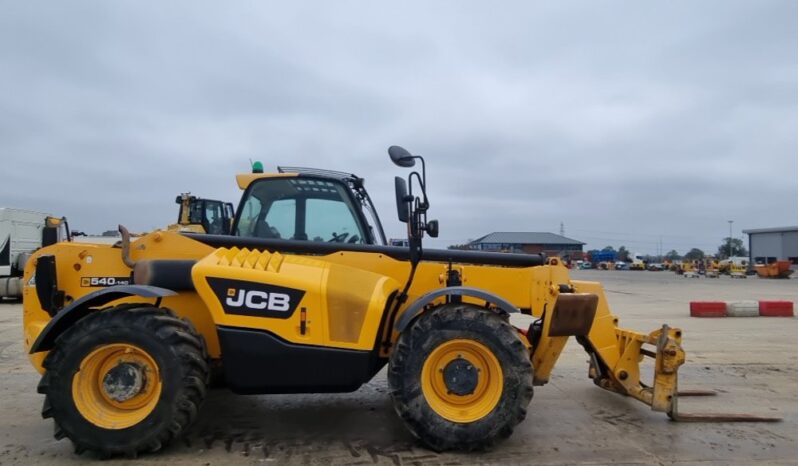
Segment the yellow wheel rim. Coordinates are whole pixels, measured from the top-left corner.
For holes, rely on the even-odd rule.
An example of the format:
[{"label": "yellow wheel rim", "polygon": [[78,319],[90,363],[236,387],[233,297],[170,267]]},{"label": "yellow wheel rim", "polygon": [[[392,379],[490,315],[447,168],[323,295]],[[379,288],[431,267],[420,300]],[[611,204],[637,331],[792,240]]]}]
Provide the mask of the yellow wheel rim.
[{"label": "yellow wheel rim", "polygon": [[[499,402],[502,394],[504,381],[501,365],[491,350],[475,340],[457,339],[445,342],[434,349],[424,362],[421,378],[422,392],[429,406],[439,415],[447,420],[459,423],[470,423],[483,418],[492,412]],[[454,366],[468,370],[470,383],[465,393],[452,385],[451,371]],[[475,381],[470,371],[477,373]]]},{"label": "yellow wheel rim", "polygon": [[[74,376],[72,382],[72,396],[76,407],[82,416],[91,423],[101,428],[118,430],[133,426],[144,420],[154,409],[159,400],[162,388],[162,383],[158,366],[154,360],[147,352],[136,346],[122,343],[101,346],[90,353],[82,360],[78,371]],[[113,390],[109,392],[108,381],[121,370],[125,370],[136,375],[136,383],[121,394]]]}]

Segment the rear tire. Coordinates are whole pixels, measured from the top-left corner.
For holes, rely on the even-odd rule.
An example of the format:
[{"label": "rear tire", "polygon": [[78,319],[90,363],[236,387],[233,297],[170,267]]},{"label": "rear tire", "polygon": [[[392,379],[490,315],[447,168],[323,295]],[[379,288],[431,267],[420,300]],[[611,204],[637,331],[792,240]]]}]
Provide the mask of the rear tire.
[{"label": "rear tire", "polygon": [[388,378],[395,409],[410,431],[425,444],[436,451],[453,450],[471,451],[489,448],[499,440],[510,436],[515,426],[525,418],[527,407],[533,395],[533,372],[528,350],[519,337],[517,331],[496,313],[470,304],[447,304],[421,315],[400,337],[391,355]]},{"label": "rear tire", "polygon": [[[99,311],[84,318],[59,337],[43,364],[46,371],[37,389],[46,396],[41,416],[54,419],[56,440],[67,436],[73,443],[77,454],[90,449],[103,457],[121,454],[132,458],[143,452],[154,452],[183,434],[195,419],[206,393],[209,371],[204,340],[187,320],[182,320],[169,310],[144,304],[126,304]],[[122,393],[113,392],[114,382],[129,375],[130,370],[136,373],[135,383],[129,383],[131,378],[124,379]]]}]

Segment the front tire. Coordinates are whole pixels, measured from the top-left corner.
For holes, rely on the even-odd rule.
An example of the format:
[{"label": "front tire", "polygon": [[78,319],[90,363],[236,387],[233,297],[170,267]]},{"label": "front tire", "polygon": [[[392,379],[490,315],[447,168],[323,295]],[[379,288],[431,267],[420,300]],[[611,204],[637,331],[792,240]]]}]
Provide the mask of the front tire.
[{"label": "front tire", "polygon": [[515,330],[500,316],[491,311],[469,304],[453,304],[441,306],[422,315],[400,337],[390,359],[388,378],[395,409],[413,434],[433,450],[482,450],[490,447],[499,440],[510,436],[515,426],[523,420],[533,393],[532,383],[533,373],[528,351]]},{"label": "front tire", "polygon": [[46,371],[39,385],[39,392],[45,395],[43,418],[54,418],[56,439],[67,437],[73,442],[77,454],[89,449],[104,457],[120,454],[133,457],[142,452],[154,452],[182,434],[196,418],[199,407],[205,396],[209,372],[204,341],[188,321],[179,319],[169,310],[144,304],[114,306],[87,316],[58,338],[43,364]]}]

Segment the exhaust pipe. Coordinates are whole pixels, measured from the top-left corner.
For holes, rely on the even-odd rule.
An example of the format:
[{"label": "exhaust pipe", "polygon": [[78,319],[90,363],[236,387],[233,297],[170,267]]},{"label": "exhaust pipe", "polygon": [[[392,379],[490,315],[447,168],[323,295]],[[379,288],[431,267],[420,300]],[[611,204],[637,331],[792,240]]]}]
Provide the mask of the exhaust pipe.
[{"label": "exhaust pipe", "polygon": [[122,238],[121,243],[121,257],[124,264],[132,269],[136,266],[136,261],[133,261],[130,257],[130,236],[129,232],[126,227],[120,224],[118,228]]}]

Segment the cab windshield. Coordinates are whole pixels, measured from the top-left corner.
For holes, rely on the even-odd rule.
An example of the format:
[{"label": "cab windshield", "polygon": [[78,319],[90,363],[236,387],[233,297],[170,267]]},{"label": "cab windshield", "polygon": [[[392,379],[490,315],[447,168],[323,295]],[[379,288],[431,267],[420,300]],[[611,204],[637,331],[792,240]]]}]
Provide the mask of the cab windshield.
[{"label": "cab windshield", "polygon": [[254,182],[248,189],[240,211],[235,233],[238,237],[274,238],[309,241],[337,242],[355,244],[370,243],[369,237],[365,235],[361,217],[355,207],[347,189],[342,183],[333,180],[302,177],[263,179]]}]

